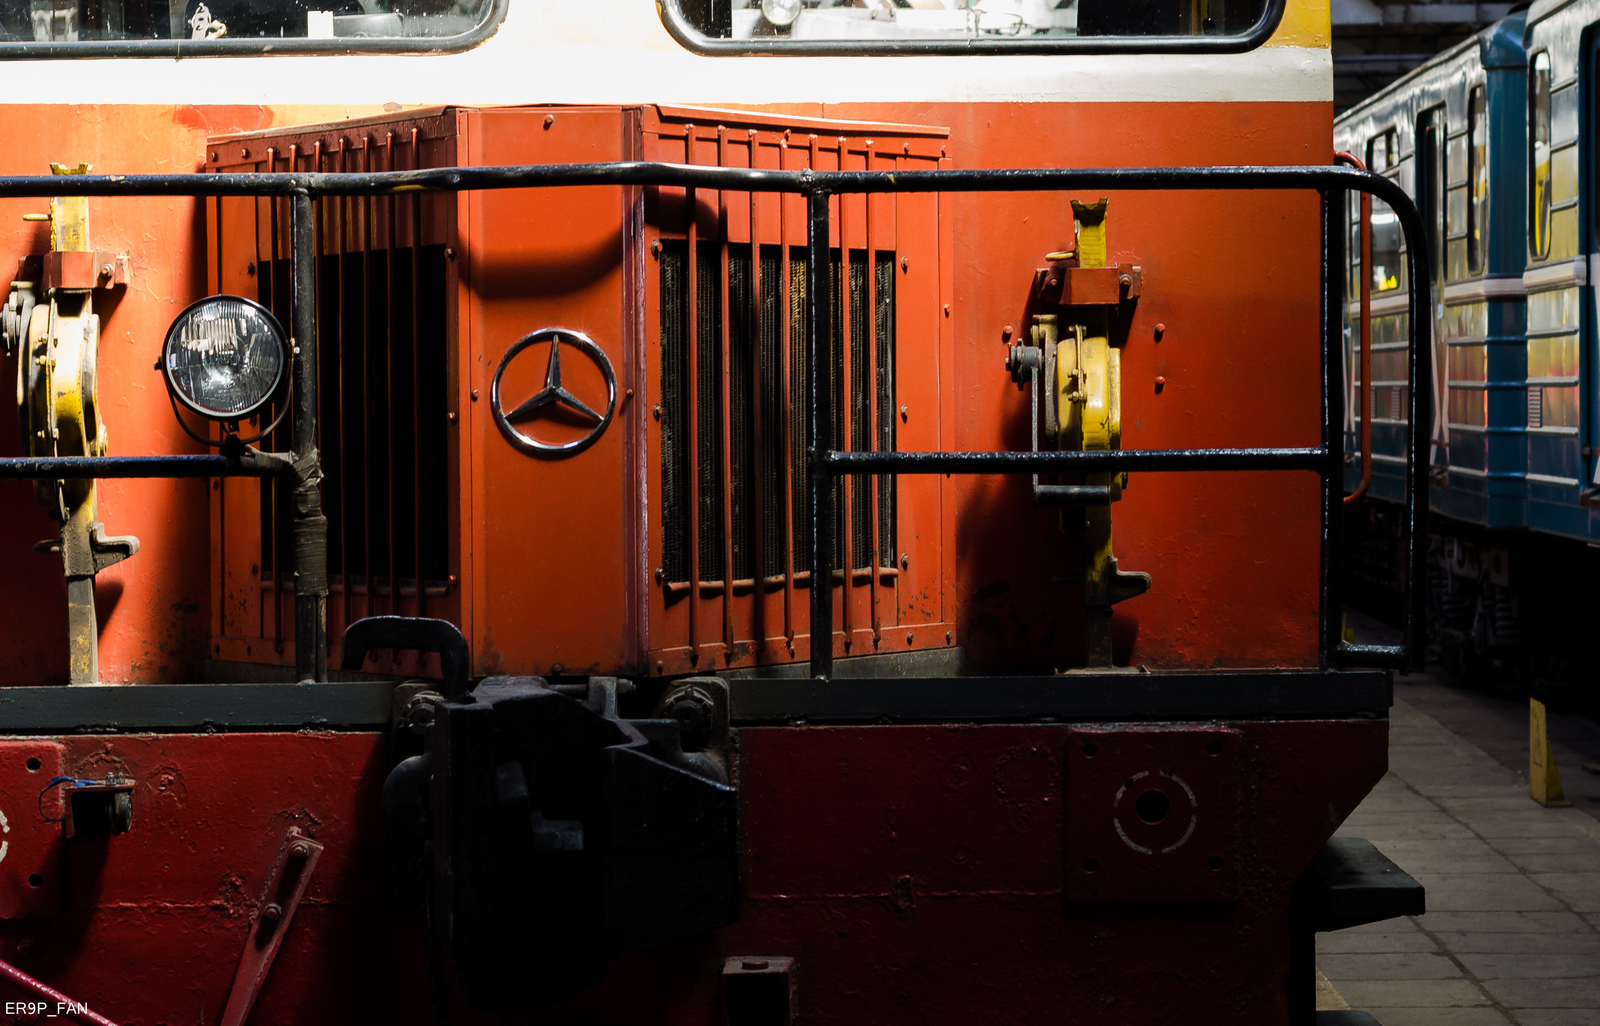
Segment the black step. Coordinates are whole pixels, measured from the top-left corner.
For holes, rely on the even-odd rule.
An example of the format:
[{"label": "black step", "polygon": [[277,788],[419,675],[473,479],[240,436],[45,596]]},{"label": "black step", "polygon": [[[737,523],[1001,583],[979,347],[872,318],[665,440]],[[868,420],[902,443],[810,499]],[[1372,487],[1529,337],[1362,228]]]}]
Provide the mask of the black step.
[{"label": "black step", "polygon": [[1364,838],[1336,837],[1329,840],[1315,857],[1302,882],[1304,909],[1316,932],[1333,931],[1404,916],[1417,916],[1425,913],[1425,889],[1417,880],[1405,872]]}]

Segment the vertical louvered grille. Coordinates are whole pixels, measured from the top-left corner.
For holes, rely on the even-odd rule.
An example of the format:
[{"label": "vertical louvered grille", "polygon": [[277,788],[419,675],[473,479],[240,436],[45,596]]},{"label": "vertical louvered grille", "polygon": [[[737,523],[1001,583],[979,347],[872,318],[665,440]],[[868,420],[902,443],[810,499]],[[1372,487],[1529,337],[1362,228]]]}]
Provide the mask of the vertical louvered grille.
[{"label": "vertical louvered grille", "polygon": [[[785,297],[780,247],[760,247],[760,335],[757,339],[750,245],[727,246],[728,374],[723,377],[722,245],[705,241],[696,245],[696,328],[693,349],[699,356],[695,395],[690,394],[691,365],[688,246],[683,240],[664,240],[660,260],[662,576],[669,585],[687,583],[692,575],[690,544],[691,473],[697,477],[699,580],[723,582],[725,554],[731,548],[735,583],[754,580],[759,542],[762,578],[779,578],[784,572],[787,541],[797,571],[809,566],[809,494],[806,484],[806,452],[811,440],[804,412],[810,374],[805,345],[805,250],[792,249]],[[843,403],[845,326],[842,316],[830,332],[835,385],[829,409],[836,442],[857,451],[894,448],[894,255],[880,251],[870,264],[876,288],[876,312],[869,312],[867,252],[850,252],[850,368],[852,387],[848,427]],[[851,490],[851,563],[856,570],[872,567],[872,477],[859,474]],[[879,543],[884,565],[891,565],[895,546],[894,479],[877,478]],[[788,306],[790,395],[783,397],[782,315]],[[842,311],[840,254],[836,249],[831,256],[834,309]],[[793,535],[785,540],[785,474],[791,482]],[[727,389],[730,452],[724,479],[723,388]],[[831,498],[836,534],[843,513],[844,489],[837,486]],[[789,452],[784,456],[782,422],[787,405]],[[835,553],[835,568],[843,568],[844,546],[842,537]],[[696,449],[690,452],[690,417],[695,417]],[[876,404],[877,437],[873,439],[872,404]],[[759,382],[752,363],[759,353]],[[724,517],[724,494],[731,506]]]},{"label": "vertical louvered grille", "polygon": [[[373,206],[385,204],[384,221],[412,219],[421,208],[402,201],[329,199],[318,202],[319,279],[317,284],[319,447],[323,472],[323,509],[329,521],[328,557],[335,626],[369,614],[425,614],[429,594],[443,594],[449,577],[448,494],[439,484],[448,478],[446,327],[447,258],[443,244],[394,245],[389,222],[376,231]],[[294,579],[290,538],[292,486],[285,480],[266,478],[260,496],[262,576],[280,593]],[[263,252],[256,266],[259,300],[288,322],[290,265],[285,251]],[[290,447],[290,418],[286,419],[265,445],[280,452]],[[421,233],[414,220],[395,233],[416,240]]]}]

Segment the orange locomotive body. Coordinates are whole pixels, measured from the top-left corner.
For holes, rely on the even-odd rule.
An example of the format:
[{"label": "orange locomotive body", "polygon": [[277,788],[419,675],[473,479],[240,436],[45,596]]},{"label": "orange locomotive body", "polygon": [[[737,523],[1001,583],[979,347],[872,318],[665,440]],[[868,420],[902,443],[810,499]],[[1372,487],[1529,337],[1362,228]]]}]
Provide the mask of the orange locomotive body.
[{"label": "orange locomotive body", "polygon": [[[272,58],[224,48],[129,84],[127,101],[17,108],[0,167],[13,176],[81,160],[133,183],[84,178],[93,250],[126,258],[126,282],[39,293],[38,303],[89,302],[99,321],[97,403],[111,457],[207,453],[179,424],[160,369],[172,318],[207,296],[245,296],[277,319],[291,371],[259,413],[221,425],[256,442],[146,479],[96,463],[99,520],[138,551],[92,573],[98,675],[85,680],[64,577],[29,545],[74,523],[71,506],[11,491],[0,745],[0,956],[17,987],[46,983],[118,1022],[325,1022],[365,1016],[637,1023],[960,1021],[1307,1021],[1311,931],[1345,923],[1315,905],[1313,857],[1386,768],[1388,670],[1411,656],[1340,649],[1328,592],[1330,467],[1327,325],[1327,194],[1366,179],[1268,179],[1248,190],[1206,169],[1329,166],[1332,113],[1326,10],[1300,0],[1260,5],[1262,30],[1229,53],[1049,52],[1070,8],[1084,38],[1094,4],[1017,6],[1041,41],[1012,55],[981,49],[996,8],[957,3],[978,49],[717,57],[718,47],[767,45],[746,3],[691,56],[697,4],[617,4],[602,40],[584,3],[510,11],[494,36],[459,54],[345,54],[313,37]],[[812,478],[835,455],[1031,452],[1103,460],[993,473],[840,463],[818,492]],[[30,221],[43,185],[0,185],[19,283],[71,246]],[[1061,168],[1197,168],[1167,190],[1150,174],[1075,186],[917,175]],[[11,478],[73,472],[0,424]],[[173,103],[168,93],[198,86],[196,63],[214,68],[213,102]],[[1148,470],[1112,471],[1117,450],[1166,452]],[[1212,0],[1222,39],[1258,23]],[[275,61],[290,74],[265,91],[250,77]],[[819,598],[813,557],[820,538],[830,581]],[[826,649],[813,641],[816,610],[832,617]],[[617,82],[588,66],[633,59]],[[234,44],[207,22],[194,45]],[[105,71],[142,66],[112,48]]]}]

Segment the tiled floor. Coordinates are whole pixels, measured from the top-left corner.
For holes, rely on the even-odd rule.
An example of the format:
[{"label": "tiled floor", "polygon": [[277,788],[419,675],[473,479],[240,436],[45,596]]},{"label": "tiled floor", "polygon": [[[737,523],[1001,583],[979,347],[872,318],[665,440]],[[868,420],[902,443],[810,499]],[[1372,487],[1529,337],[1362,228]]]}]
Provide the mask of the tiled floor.
[{"label": "tiled floor", "polygon": [[[1397,683],[1391,722],[1390,772],[1339,832],[1368,839],[1426,886],[1428,914],[1319,936],[1317,962],[1335,994],[1323,991],[1322,1006],[1365,1009],[1390,1026],[1600,1026],[1600,818],[1600,803],[1589,798],[1593,779],[1583,781],[1582,760],[1595,758],[1584,725],[1556,757],[1564,778],[1574,784],[1575,808],[1545,809],[1528,798],[1526,771],[1526,723],[1515,711],[1425,680]],[[1522,732],[1521,772],[1512,768],[1518,724]],[[1461,733],[1473,733],[1491,749],[1504,748],[1498,760]],[[1460,733],[1443,725],[1440,718],[1469,724]]]}]

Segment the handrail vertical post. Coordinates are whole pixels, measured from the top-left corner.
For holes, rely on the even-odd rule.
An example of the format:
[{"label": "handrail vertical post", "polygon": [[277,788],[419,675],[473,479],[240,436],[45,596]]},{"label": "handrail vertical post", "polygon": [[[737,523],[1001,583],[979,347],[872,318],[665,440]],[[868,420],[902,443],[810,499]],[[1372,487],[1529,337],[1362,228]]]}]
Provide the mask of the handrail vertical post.
[{"label": "handrail vertical post", "polygon": [[1325,670],[1333,664],[1343,639],[1342,595],[1343,591],[1344,362],[1341,353],[1343,342],[1341,310],[1343,287],[1343,244],[1342,212],[1347,201],[1343,188],[1327,188],[1320,192],[1322,223],[1322,427],[1321,446],[1327,451],[1321,472],[1322,518],[1322,609],[1320,663]]},{"label": "handrail vertical post", "polygon": [[1427,552],[1427,523],[1429,512],[1429,466],[1431,441],[1432,367],[1432,318],[1430,308],[1430,268],[1434,266],[1428,254],[1426,234],[1420,214],[1414,204],[1390,204],[1400,218],[1407,245],[1407,269],[1410,289],[1409,314],[1409,442],[1407,469],[1408,511],[1407,521],[1408,571],[1406,583],[1406,621],[1402,645],[1406,649],[1408,669],[1419,672],[1424,668],[1426,641]]},{"label": "handrail vertical post", "polygon": [[315,333],[316,275],[313,201],[308,190],[293,191],[291,201],[291,229],[293,297],[294,437],[296,475],[293,529],[296,615],[295,654],[297,680],[327,681],[327,520],[322,511],[320,492],[321,475],[317,441],[317,353]]},{"label": "handrail vertical post", "polygon": [[832,626],[832,508],[828,501],[833,472],[826,459],[833,447],[831,410],[832,384],[831,345],[832,312],[831,308],[829,192],[819,186],[806,191],[808,218],[806,341],[810,371],[807,401],[810,441],[808,454],[810,501],[811,574],[810,579],[810,676],[815,679],[831,678],[833,657]]}]

